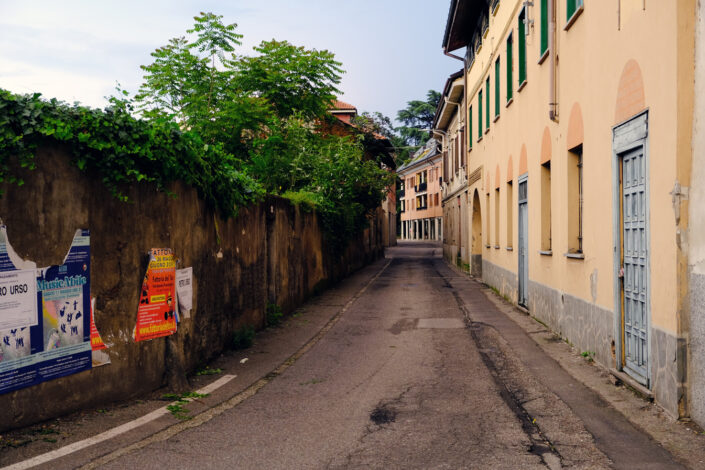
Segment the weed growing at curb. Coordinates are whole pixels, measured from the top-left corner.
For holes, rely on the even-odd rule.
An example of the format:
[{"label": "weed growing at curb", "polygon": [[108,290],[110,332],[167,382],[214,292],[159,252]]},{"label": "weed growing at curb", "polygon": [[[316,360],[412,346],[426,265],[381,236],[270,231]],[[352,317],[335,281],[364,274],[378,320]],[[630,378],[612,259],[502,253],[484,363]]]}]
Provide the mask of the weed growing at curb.
[{"label": "weed growing at curb", "polygon": [[162,395],[161,400],[173,401],[175,402],[165,407],[175,418],[182,420],[188,420],[192,418],[189,416],[190,410],[189,410],[183,406],[192,400],[208,396],[208,394],[202,394],[195,392],[186,392],[181,394],[169,393]]},{"label": "weed growing at curb", "polygon": [[273,303],[268,303],[266,310],[266,326],[270,327],[273,326],[278,326],[281,322],[283,317],[283,313],[280,306]]},{"label": "weed growing at curb", "polygon": [[591,351],[583,351],[581,354],[581,356],[587,360],[589,362],[594,362],[594,358],[595,352]]},{"label": "weed growing at curb", "polygon": [[235,350],[247,349],[252,346],[255,335],[255,330],[253,326],[249,325],[245,325],[236,331],[233,336],[233,340],[232,345]]},{"label": "weed growing at curb", "polygon": [[222,369],[218,368],[212,368],[212,369],[208,366],[205,367],[200,369],[194,374],[197,376],[204,376],[221,374],[223,372]]}]

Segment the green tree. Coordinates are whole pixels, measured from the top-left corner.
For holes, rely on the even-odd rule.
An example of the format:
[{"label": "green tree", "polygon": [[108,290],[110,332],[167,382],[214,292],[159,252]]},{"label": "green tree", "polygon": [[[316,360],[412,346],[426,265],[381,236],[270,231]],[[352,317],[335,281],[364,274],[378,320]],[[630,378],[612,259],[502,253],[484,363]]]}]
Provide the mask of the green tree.
[{"label": "green tree", "polygon": [[336,61],[333,53],[328,51],[308,50],[302,47],[295,46],[286,41],[264,41],[254,48],[258,55],[250,57],[242,57],[230,63],[237,72],[235,78],[236,85],[246,93],[265,98],[274,108],[279,117],[284,118],[300,113],[303,118],[312,119],[324,116],[335,98],[340,92],[337,88],[342,74],[341,63]]},{"label": "green tree", "polygon": [[436,111],[441,98],[441,94],[433,90],[429,90],[426,96],[426,100],[414,100],[407,102],[407,107],[397,112],[397,120],[404,124],[397,129],[408,145],[419,146],[430,138],[430,130],[432,126]]}]

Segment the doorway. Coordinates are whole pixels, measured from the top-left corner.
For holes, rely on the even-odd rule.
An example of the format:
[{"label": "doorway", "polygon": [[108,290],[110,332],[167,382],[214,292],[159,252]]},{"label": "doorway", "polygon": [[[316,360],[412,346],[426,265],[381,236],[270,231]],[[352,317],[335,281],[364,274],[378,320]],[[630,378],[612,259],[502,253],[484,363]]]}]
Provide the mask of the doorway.
[{"label": "doorway", "polygon": [[518,303],[524,307],[528,307],[528,174],[525,174],[518,178]]}]

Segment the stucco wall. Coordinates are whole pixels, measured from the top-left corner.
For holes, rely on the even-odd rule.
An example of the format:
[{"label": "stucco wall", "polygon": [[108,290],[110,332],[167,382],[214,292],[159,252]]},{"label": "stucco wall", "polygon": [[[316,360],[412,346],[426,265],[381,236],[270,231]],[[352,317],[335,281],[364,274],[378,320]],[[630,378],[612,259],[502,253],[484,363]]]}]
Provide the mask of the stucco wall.
[{"label": "stucco wall", "polygon": [[[25,425],[77,410],[139,395],[163,386],[167,377],[167,355],[186,371],[192,370],[215,356],[229,346],[234,331],[246,324],[262,327],[267,302],[277,303],[286,314],[321,287],[342,277],[382,254],[382,209],[367,230],[342,253],[330,254],[315,215],[291,206],[288,201],[274,198],[241,211],[236,219],[222,220],[198,198],[195,190],[176,183],[171,189],[176,197],[157,192],[153,186],[142,185],[126,188],[131,202],[122,204],[110,195],[97,176],[79,172],[59,149],[41,149],[37,156],[38,169],[25,173],[26,184],[20,187],[4,185],[0,206],[0,216],[8,228],[9,241],[21,257],[35,261],[38,266],[60,264],[68,249],[75,229],[83,228],[91,230],[91,292],[97,299],[95,322],[108,348],[112,364],[0,396],[0,429]],[[136,319],[139,289],[146,267],[146,252],[153,247],[171,247],[180,261],[179,267],[194,267],[194,309],[172,337],[136,343],[131,338]]]}]

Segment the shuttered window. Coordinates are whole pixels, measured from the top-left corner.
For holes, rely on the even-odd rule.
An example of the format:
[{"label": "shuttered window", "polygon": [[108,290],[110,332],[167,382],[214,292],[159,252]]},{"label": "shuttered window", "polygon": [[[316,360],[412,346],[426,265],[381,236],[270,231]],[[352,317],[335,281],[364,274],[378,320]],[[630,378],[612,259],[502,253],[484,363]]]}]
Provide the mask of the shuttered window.
[{"label": "shuttered window", "polygon": [[513,37],[511,33],[507,38],[506,51],[506,72],[507,102],[511,101],[513,94],[513,79],[512,75],[513,71]]},{"label": "shuttered window", "polygon": [[473,123],[472,106],[470,106],[468,112],[468,140],[469,150],[472,150],[472,135]]},{"label": "shuttered window", "polygon": [[486,80],[486,122],[485,127],[486,125],[486,130],[489,130],[490,124],[490,80],[489,75]]},{"label": "shuttered window", "polygon": [[566,8],[567,14],[566,21],[570,20],[575,13],[579,8],[583,6],[583,0],[567,0],[567,10]]},{"label": "shuttered window", "polygon": [[495,63],[495,117],[499,116],[500,112],[500,58],[498,57]]},{"label": "shuttered window", "polygon": [[548,12],[548,0],[541,0],[541,4],[540,19],[541,23],[540,38],[540,57],[548,50],[549,29]]},{"label": "shuttered window", "polygon": [[526,26],[525,22],[526,16],[526,10],[522,8],[518,21],[518,82],[520,86],[526,81]]},{"label": "shuttered window", "polygon": [[479,141],[482,137],[483,132],[482,119],[482,100],[483,96],[482,94],[482,90],[480,90],[478,96],[478,139]]}]

